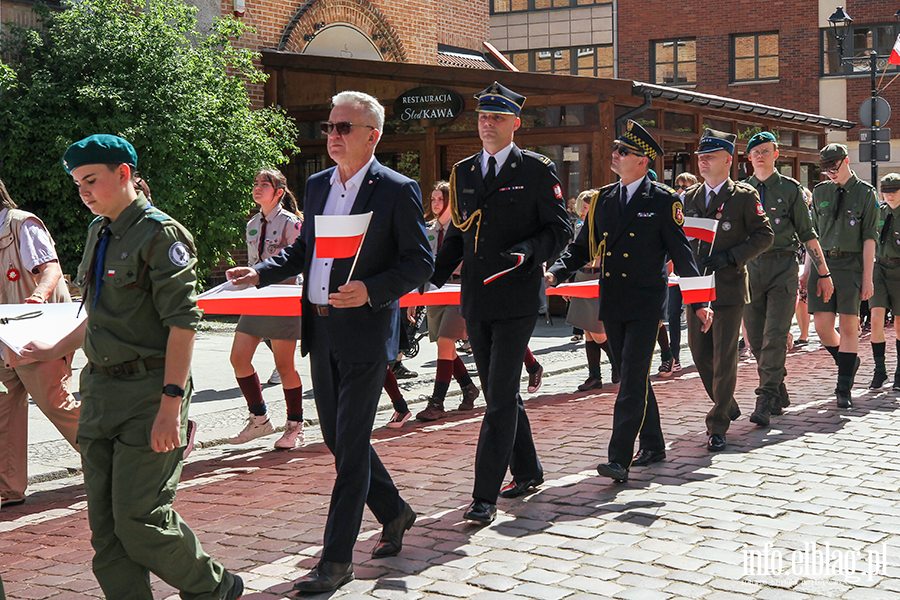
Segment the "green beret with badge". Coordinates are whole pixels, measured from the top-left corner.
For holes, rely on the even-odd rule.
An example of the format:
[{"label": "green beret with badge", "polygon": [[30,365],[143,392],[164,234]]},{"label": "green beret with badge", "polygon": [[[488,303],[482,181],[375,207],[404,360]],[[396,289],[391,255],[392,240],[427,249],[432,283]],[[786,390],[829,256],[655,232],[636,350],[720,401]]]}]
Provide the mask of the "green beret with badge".
[{"label": "green beret with badge", "polygon": [[70,145],[64,155],[62,162],[68,174],[78,167],[87,164],[126,164],[136,169],[138,159],[137,154],[132,144],[119,136],[106,134],[94,134]]},{"label": "green beret with badge", "polygon": [[747,144],[746,153],[749,155],[752,149],[757,146],[762,144],[771,142],[777,145],[777,140],[772,132],[764,131],[758,133],[751,137]]}]

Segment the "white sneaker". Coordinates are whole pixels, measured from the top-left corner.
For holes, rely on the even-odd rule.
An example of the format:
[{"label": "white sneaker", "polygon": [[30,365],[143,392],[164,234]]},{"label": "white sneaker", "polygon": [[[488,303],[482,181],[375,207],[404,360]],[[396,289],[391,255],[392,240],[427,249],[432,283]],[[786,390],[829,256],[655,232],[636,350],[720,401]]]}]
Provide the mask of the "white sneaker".
[{"label": "white sneaker", "polygon": [[269,384],[276,385],[280,385],[282,382],[281,377],[277,369],[273,369],[273,371],[270,376],[267,382]]},{"label": "white sneaker", "polygon": [[256,416],[252,414],[247,418],[247,423],[243,430],[236,436],[227,440],[232,444],[242,444],[257,438],[275,433],[274,427],[271,423],[267,415]]},{"label": "white sneaker", "polygon": [[293,449],[303,442],[303,425],[302,421],[294,421],[288,420],[286,423],[285,430],[281,438],[275,442],[274,447],[277,449]]}]

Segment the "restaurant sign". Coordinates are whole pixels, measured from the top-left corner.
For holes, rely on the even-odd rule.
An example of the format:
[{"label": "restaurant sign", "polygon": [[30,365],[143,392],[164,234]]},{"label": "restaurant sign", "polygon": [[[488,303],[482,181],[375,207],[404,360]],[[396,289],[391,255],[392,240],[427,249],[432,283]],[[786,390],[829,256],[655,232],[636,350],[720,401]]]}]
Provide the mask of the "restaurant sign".
[{"label": "restaurant sign", "polygon": [[462,111],[464,107],[464,100],[458,92],[450,89],[434,86],[424,86],[409,90],[397,98],[394,104],[394,115],[404,122],[418,122],[423,126],[432,126],[445,124],[455,119]]}]

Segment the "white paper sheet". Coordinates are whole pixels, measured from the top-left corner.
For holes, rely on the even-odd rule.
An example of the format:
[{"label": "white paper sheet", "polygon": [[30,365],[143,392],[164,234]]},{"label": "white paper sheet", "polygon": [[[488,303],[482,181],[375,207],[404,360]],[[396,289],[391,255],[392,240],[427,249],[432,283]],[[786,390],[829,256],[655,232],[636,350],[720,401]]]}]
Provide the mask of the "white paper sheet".
[{"label": "white paper sheet", "polygon": [[20,356],[23,347],[31,341],[39,341],[49,344],[56,344],[80,325],[87,317],[86,310],[81,310],[78,316],[80,303],[76,302],[66,303],[32,304],[22,304],[0,305],[0,319],[15,317],[34,312],[41,312],[40,316],[21,320],[11,320],[5,323],[0,322],[0,340]]},{"label": "white paper sheet", "polygon": [[212,299],[225,298],[234,299],[243,298],[247,299],[268,298],[281,298],[302,297],[302,286],[297,285],[279,284],[272,285],[261,288],[257,288],[249,285],[237,286],[230,281],[226,282],[207,291],[199,295],[197,299]]}]

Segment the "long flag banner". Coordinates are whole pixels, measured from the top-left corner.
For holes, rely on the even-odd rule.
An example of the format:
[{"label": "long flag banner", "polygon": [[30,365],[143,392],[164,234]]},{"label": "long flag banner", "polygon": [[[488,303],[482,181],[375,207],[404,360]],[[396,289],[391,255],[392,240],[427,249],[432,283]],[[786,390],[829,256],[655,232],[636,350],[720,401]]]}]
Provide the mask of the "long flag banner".
[{"label": "long flag banner", "polygon": [[421,294],[416,291],[411,292],[401,297],[399,301],[400,307],[405,308],[411,306],[429,306],[436,305],[440,306],[449,305],[460,305],[460,300],[461,286],[458,284],[446,284],[442,288],[431,290]]},{"label": "long flag banner", "polygon": [[694,238],[711,244],[714,240],[719,220],[707,218],[685,217],[683,227],[685,235],[689,238]]},{"label": "long flag banner", "polygon": [[562,283],[555,287],[547,288],[546,293],[548,295],[563,296],[588,299],[595,299],[599,297],[599,285],[598,280],[594,279],[586,281],[569,283]]},{"label": "long flag banner", "polygon": [[249,315],[272,316],[300,316],[302,311],[301,306],[302,287],[298,285],[272,285],[261,288],[251,287],[238,287],[230,281],[198,295],[198,306],[208,314]]},{"label": "long flag banner", "polygon": [[356,215],[315,215],[315,221],[316,243],[315,247],[316,257],[338,259],[355,257],[360,249],[372,216],[372,212]]},{"label": "long flag banner", "polygon": [[679,277],[679,285],[681,289],[683,301],[684,304],[689,304],[714,301],[716,297],[715,290],[715,273],[707,276],[689,277]]}]

